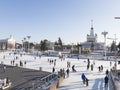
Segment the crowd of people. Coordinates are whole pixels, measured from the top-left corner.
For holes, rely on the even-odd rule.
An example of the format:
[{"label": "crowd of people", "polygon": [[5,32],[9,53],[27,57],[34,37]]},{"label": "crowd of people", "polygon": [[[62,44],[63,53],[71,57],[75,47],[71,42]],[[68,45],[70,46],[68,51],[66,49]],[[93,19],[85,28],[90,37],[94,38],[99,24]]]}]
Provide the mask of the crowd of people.
[{"label": "crowd of people", "polygon": [[[58,74],[61,76],[59,77],[68,78],[71,72],[76,72],[78,71],[75,69],[75,65],[73,64],[69,61],[67,61],[67,66],[65,71],[65,68],[61,68],[58,72]],[[88,71],[90,67],[91,69],[89,70],[93,71],[95,66],[95,61],[92,62],[92,64],[88,58],[86,61],[83,61],[87,64],[86,65]],[[89,84],[89,80],[85,74],[86,73],[81,73],[81,78],[83,82],[83,85],[84,83],[87,87]],[[55,59],[48,59],[48,63],[49,61],[50,65],[54,65],[53,66],[52,72],[55,73],[56,72],[55,69],[56,64],[57,60]],[[108,77],[109,73],[109,72],[107,68],[105,78],[104,79],[105,87],[109,86],[108,85],[109,75]],[[104,69],[103,65],[99,65],[101,66],[98,66],[98,72],[103,72],[103,67]],[[71,67],[71,71],[70,70]]]},{"label": "crowd of people", "polygon": [[[73,72],[77,72],[76,68],[75,70],[75,65],[74,64],[72,65],[70,61],[67,61],[67,67],[66,71],[65,68],[60,69],[59,72],[58,72],[61,77],[65,78],[69,77],[70,73]],[[86,65],[88,71],[90,67],[91,69],[89,70],[93,71],[95,66],[95,61],[92,62],[92,64],[88,58],[86,61],[83,61],[87,64]],[[84,85],[89,86],[89,80],[85,74],[86,73],[81,73],[81,78],[83,82],[83,84],[86,84]],[[105,85],[103,86],[107,87],[108,86],[109,74],[108,68],[105,73],[106,73],[104,80]],[[55,71],[55,67],[57,60],[56,59],[52,60],[54,59],[48,59],[48,60],[50,64],[54,64],[54,66],[52,70],[53,74]],[[101,66],[98,66],[98,72],[103,72],[103,67],[104,69],[103,65],[99,65]],[[70,70],[71,67],[71,71]]]}]

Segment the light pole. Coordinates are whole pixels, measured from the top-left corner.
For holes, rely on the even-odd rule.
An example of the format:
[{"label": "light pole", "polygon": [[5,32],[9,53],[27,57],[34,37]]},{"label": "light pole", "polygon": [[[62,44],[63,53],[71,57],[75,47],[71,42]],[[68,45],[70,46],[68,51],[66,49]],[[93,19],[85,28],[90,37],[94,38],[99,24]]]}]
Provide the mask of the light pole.
[{"label": "light pole", "polygon": [[23,46],[24,50],[25,52],[26,50],[26,38],[24,38]]},{"label": "light pole", "polygon": [[105,59],[106,61],[106,35],[109,33],[105,31],[100,34],[104,35],[104,47]]},{"label": "light pole", "polygon": [[23,45],[24,41],[22,39],[22,52],[23,50]]},{"label": "light pole", "polygon": [[73,57],[73,44],[72,42],[71,54]]},{"label": "light pole", "polygon": [[29,51],[29,41],[31,37],[32,36],[27,36],[28,40],[28,53]]}]

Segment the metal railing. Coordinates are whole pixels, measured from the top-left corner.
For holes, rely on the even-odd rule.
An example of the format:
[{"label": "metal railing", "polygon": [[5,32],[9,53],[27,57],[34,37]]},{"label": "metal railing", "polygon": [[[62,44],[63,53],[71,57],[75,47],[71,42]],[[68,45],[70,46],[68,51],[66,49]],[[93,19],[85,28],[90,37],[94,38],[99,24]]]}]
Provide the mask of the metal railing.
[{"label": "metal railing", "polygon": [[49,90],[50,86],[54,83],[59,81],[59,79],[58,75],[54,74],[51,74],[47,76],[40,79],[33,80],[32,82],[26,85],[27,86],[19,90]]}]

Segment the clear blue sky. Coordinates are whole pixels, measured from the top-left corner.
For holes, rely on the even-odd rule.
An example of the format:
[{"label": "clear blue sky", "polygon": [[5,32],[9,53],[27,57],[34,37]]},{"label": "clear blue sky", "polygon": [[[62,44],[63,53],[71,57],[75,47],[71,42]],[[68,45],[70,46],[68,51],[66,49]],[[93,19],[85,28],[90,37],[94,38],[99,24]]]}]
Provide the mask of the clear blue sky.
[{"label": "clear blue sky", "polygon": [[[57,41],[60,36],[64,43],[74,43],[86,41],[86,35],[89,34],[91,25],[91,19],[93,19],[94,32],[98,34],[98,40],[99,42],[104,41],[103,35],[100,34],[105,30],[105,31],[109,31],[108,32],[107,38],[108,37],[114,38],[115,33],[117,38],[120,38],[120,20],[117,20],[113,18],[116,16],[120,16],[120,0],[0,0],[0,39],[9,37],[11,34],[19,43],[25,37],[29,35],[31,36],[31,41],[33,41],[38,42],[43,39],[47,39],[51,41]],[[111,40],[107,40],[108,42],[112,42]],[[120,41],[120,39],[117,40]]]}]

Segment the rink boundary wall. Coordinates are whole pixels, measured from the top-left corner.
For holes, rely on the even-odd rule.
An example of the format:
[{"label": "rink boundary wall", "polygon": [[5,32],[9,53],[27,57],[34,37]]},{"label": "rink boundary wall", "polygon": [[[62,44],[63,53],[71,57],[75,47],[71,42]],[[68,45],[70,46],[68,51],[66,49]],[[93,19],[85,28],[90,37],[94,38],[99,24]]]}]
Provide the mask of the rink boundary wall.
[{"label": "rink boundary wall", "polygon": [[[112,71],[110,74],[112,81],[114,89],[115,90],[120,90],[120,77],[117,75],[119,74],[118,71],[114,72],[116,71]],[[114,75],[114,73],[115,73],[115,74]]]}]

